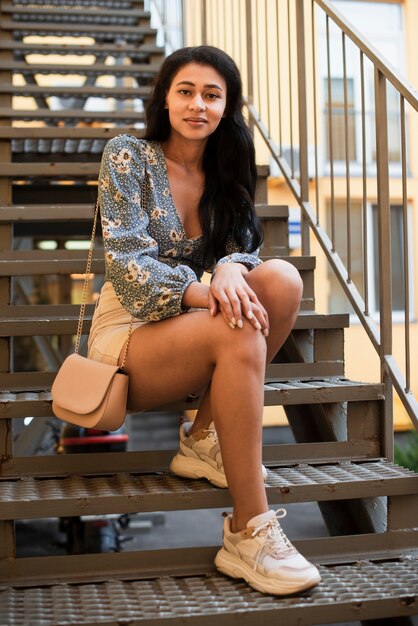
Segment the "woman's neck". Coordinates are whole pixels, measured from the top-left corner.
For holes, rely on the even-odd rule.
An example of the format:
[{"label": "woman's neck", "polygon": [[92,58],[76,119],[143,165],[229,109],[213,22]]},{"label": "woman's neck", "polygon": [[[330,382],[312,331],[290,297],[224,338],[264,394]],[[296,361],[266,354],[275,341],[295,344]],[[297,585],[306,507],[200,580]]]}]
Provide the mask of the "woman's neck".
[{"label": "woman's neck", "polygon": [[202,171],[203,167],[203,158],[206,145],[206,141],[202,142],[196,141],[190,141],[180,136],[174,135],[172,134],[167,141],[162,143],[162,145],[164,156],[170,160],[175,162],[186,170],[191,172],[198,171]]}]

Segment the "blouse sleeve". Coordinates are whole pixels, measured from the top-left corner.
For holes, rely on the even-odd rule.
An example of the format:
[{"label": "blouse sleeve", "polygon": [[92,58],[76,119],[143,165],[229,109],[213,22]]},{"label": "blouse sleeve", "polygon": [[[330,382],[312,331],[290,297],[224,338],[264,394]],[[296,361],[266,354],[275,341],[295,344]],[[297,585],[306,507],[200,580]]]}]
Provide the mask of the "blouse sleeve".
[{"label": "blouse sleeve", "polygon": [[149,218],[147,212],[141,208],[141,189],[145,175],[145,157],[142,146],[136,138],[126,135],[122,135],[112,139],[107,143],[103,153],[99,177],[99,200],[101,211],[106,270],[106,280],[111,281],[120,302],[131,315],[143,321],[155,321],[178,315],[183,312],[182,303],[183,294],[189,285],[198,279],[195,272],[184,264],[173,268],[158,260],[158,244],[148,231]]},{"label": "blouse sleeve", "polygon": [[227,255],[218,260],[213,270],[213,275],[214,275],[218,267],[226,263],[240,263],[246,266],[250,271],[262,263],[258,256],[258,248],[256,251],[249,253],[240,251],[240,248],[236,242],[231,238],[227,242],[226,249]]}]

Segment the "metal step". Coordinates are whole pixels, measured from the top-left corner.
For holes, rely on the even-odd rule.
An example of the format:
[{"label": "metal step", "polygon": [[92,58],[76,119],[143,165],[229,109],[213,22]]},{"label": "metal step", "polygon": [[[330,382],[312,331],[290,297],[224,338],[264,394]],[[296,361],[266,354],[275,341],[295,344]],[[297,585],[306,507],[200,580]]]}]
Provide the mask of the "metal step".
[{"label": "metal step", "polygon": [[[137,137],[142,137],[142,131],[131,127],[122,127],[78,128],[65,128],[59,127],[55,128],[37,127],[12,127],[0,126],[0,139],[11,139],[23,142],[26,140],[42,141],[43,140],[50,141],[56,139],[90,140],[105,141],[120,134],[132,134]],[[23,147],[23,143],[19,144]]]},{"label": "metal step", "polygon": [[[0,108],[0,119],[22,120],[29,121],[39,120],[45,122],[67,122],[72,121],[75,123],[83,122],[85,123],[98,121],[115,122],[120,121],[145,124],[145,113],[125,109],[122,111],[90,111],[82,109],[70,109],[52,110],[48,109],[22,110],[7,108]],[[13,163],[8,166],[13,170]],[[14,171],[16,176],[17,171]],[[22,166],[19,165],[17,169]]]},{"label": "metal step", "polygon": [[44,42],[36,43],[24,43],[12,40],[13,41],[2,40],[0,36],[0,50],[10,50],[14,52],[17,57],[24,56],[30,54],[46,55],[50,54],[59,55],[98,55],[131,57],[136,59],[144,57],[164,55],[164,49],[154,44],[143,43],[137,45],[133,44],[119,43],[112,44],[108,43],[91,45],[61,44]]},{"label": "metal step", "polygon": [[[285,406],[305,404],[317,404],[322,403],[382,400],[384,396],[384,387],[379,383],[360,383],[341,378],[331,377],[317,380],[291,380],[283,382],[267,381],[264,387],[264,406]],[[28,387],[22,392],[18,390],[12,391],[0,392],[0,419],[31,416],[36,417],[47,417],[52,415],[51,402],[51,395],[49,391],[36,391]],[[160,410],[179,411],[196,408],[197,402],[180,401],[160,408]],[[52,372],[50,376],[51,382],[54,375]],[[34,334],[38,331],[34,329]]]},{"label": "metal step", "polygon": [[[170,474],[117,473],[108,471],[106,476],[73,475],[61,478],[28,476],[18,479],[0,478],[0,520],[33,519],[81,515],[120,514],[134,512],[148,512],[158,510],[175,510],[230,507],[232,503],[229,490],[216,488],[205,480],[183,479]],[[302,464],[292,467],[269,468],[266,486],[268,501],[272,503],[319,502],[381,496],[394,496],[418,493],[418,474],[384,460],[358,463],[349,462],[321,465]]]},{"label": "metal step", "polygon": [[113,24],[136,24],[140,20],[149,20],[151,16],[150,12],[142,10],[132,9],[119,9],[103,8],[99,11],[92,8],[72,8],[70,12],[65,8],[55,7],[53,11],[49,8],[38,6],[18,6],[12,2],[3,1],[1,7],[2,13],[9,14],[13,14],[15,21],[30,21],[37,20],[41,22],[74,22],[79,20],[88,23],[96,23],[105,24],[110,22]]},{"label": "metal step", "polygon": [[[86,266],[86,252],[82,250],[25,250],[23,251],[14,251],[0,252],[0,276],[14,276],[83,273]],[[282,258],[291,263],[300,271],[312,271],[315,267],[315,257],[301,257],[291,256]],[[93,259],[92,272],[97,273],[104,273],[104,254],[101,248],[96,247],[93,252]]]},{"label": "metal step", "polygon": [[[7,119],[32,121],[37,120],[44,122],[66,122],[77,123],[82,122],[86,123],[91,122],[128,122],[145,124],[145,114],[141,111],[134,111],[127,109],[120,111],[87,111],[84,109],[61,109],[54,111],[50,109],[41,109],[31,110],[0,108],[0,119]],[[19,170],[22,166],[22,175],[26,176],[41,175],[48,175],[50,171],[46,168],[51,164],[45,163],[46,167],[45,171],[39,170],[39,165],[43,165],[36,163],[23,165],[14,163],[4,163],[3,161],[0,165],[7,168],[8,173],[1,173],[2,176],[14,176],[19,175]],[[61,169],[65,166],[62,163]]]},{"label": "metal step", "polygon": [[[82,0],[83,6],[89,6],[99,8],[117,8],[130,9],[128,8],[143,6],[144,4],[143,0]],[[64,6],[69,7],[80,6],[80,0],[20,0],[14,4],[21,6],[29,5],[34,6],[51,6],[55,7]]]},{"label": "metal step", "polygon": [[[49,87],[34,85],[17,86],[10,84],[2,85],[2,92],[12,94],[13,96],[26,97],[35,97],[40,96],[44,97],[73,98],[80,98],[95,97],[106,98],[129,99],[144,99],[148,98],[151,92],[151,87],[147,86],[138,86],[130,88],[126,87],[107,87],[87,86],[73,87],[63,86]],[[14,112],[18,113],[18,109],[13,109]]]},{"label": "metal step", "polygon": [[[60,334],[64,335],[75,334],[80,310],[79,305],[63,304],[55,305],[0,305],[0,337],[46,335]],[[348,316],[344,314],[321,314],[301,312],[294,325],[294,330],[343,328],[348,327]],[[94,309],[94,305],[87,305],[86,310],[84,333],[88,332],[91,322]],[[53,260],[46,258],[45,262],[49,273],[60,273],[57,269],[49,267]],[[71,262],[70,258],[64,262]],[[68,251],[63,251],[64,255]]]},{"label": "metal step", "polygon": [[79,36],[87,35],[99,40],[105,39],[110,40],[123,38],[129,41],[143,41],[147,38],[155,38],[157,34],[157,30],[148,26],[129,26],[118,24],[107,25],[90,23],[92,24],[51,23],[14,21],[9,19],[2,19],[0,22],[0,30],[8,31],[12,31],[22,37],[28,35],[36,34],[41,36],[53,34],[55,36],[64,36],[68,35]]},{"label": "metal step", "polygon": [[284,598],[265,595],[253,590],[242,581],[228,578],[220,574],[175,577],[166,575],[145,580],[122,581],[111,579],[101,583],[88,583],[73,585],[64,582],[58,585],[21,589],[2,584],[0,592],[0,622],[12,626],[56,626],[63,623],[80,626],[103,624],[127,624],[148,626],[166,624],[198,626],[229,626],[240,623],[246,626],[280,623],[289,626],[316,624],[350,620],[373,619],[413,615],[417,612],[418,578],[418,558],[412,557],[380,562],[367,561],[320,567],[322,582],[312,590],[296,596]]},{"label": "metal step", "polygon": [[[30,176],[45,177],[49,178],[53,176],[72,176],[93,178],[97,179],[99,172],[101,154],[97,154],[97,161],[93,162],[53,162],[31,163],[20,163],[0,162],[0,177],[7,177],[22,178]],[[266,178],[268,174],[268,166],[257,166],[258,179]],[[96,117],[97,113],[91,112],[91,117]],[[122,114],[127,118],[128,114]]]},{"label": "metal step", "polygon": [[80,64],[38,63],[29,65],[25,62],[21,61],[14,61],[2,60],[2,71],[12,71],[23,75],[48,74],[58,74],[62,75],[73,74],[79,74],[85,76],[98,76],[102,75],[121,76],[132,76],[151,79],[154,78],[160,67],[160,63],[151,63],[131,64],[123,65],[119,64],[109,65],[103,63],[87,64]]},{"label": "metal step", "polygon": [[[36,205],[29,204],[27,205],[0,205],[0,223],[40,222],[51,221],[56,222],[72,220],[75,221],[91,221],[94,213],[94,204],[44,204]],[[288,207],[283,205],[277,205],[255,204],[256,211],[261,220],[274,219],[287,221],[288,217]]]}]

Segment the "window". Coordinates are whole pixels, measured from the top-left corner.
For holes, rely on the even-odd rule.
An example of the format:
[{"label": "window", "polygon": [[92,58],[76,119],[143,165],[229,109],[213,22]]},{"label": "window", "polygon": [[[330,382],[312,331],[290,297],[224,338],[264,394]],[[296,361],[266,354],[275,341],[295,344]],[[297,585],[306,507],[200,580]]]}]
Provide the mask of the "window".
[{"label": "window", "polygon": [[[403,214],[403,205],[393,204],[391,208],[391,261],[392,283],[392,308],[394,313],[404,311],[405,295]],[[379,311],[379,267],[378,244],[378,208],[376,204],[369,204],[367,208],[368,222],[368,259],[369,305],[371,313]],[[363,225],[362,204],[360,200],[354,200],[351,204],[350,216],[351,228],[351,277],[353,282],[360,294],[364,299],[364,266]],[[347,268],[347,211],[345,202],[338,200],[335,204],[335,248]],[[330,267],[328,271],[329,287],[328,304],[330,313],[347,312],[353,313],[346,296],[338,280]],[[331,233],[331,204],[327,201],[327,233]],[[410,281],[410,299],[411,307],[414,300],[412,292],[413,285]]]},{"label": "window", "polygon": [[[363,257],[362,214],[362,208],[360,200],[351,202],[350,220],[351,226],[351,268],[352,272],[351,279],[362,296],[364,291],[363,284],[363,268],[362,261]],[[335,248],[342,260],[345,266],[347,266],[348,253],[347,252],[347,214],[346,203],[340,200],[335,202]],[[329,294],[328,301],[329,311],[333,313],[342,312],[348,312],[353,313],[352,309],[349,305],[347,298],[341,286],[339,281],[334,274],[333,270],[329,267]],[[329,201],[327,204],[327,223],[328,233],[331,234],[331,206]]]},{"label": "window", "polygon": [[[345,175],[344,83],[343,74],[343,57],[341,31],[330,19],[329,23],[330,78],[328,74],[326,28],[326,20],[323,16],[318,25],[321,33],[320,68],[322,74],[323,132],[325,172],[330,159],[329,134],[329,115],[331,115],[333,142],[334,173],[338,176]],[[336,7],[359,32],[401,73],[405,75],[405,41],[402,18],[402,5],[397,3],[357,1],[353,0],[334,0]],[[347,36],[346,46],[347,105],[348,123],[349,158],[351,163],[351,175],[361,175],[362,145],[362,112],[360,59],[358,50]],[[364,64],[365,100],[366,161],[369,174],[374,176],[376,169],[375,108],[374,71],[372,63],[365,57]],[[394,89],[388,84],[387,99],[388,121],[388,135],[390,170],[391,175],[399,175],[400,151],[400,119],[399,98]],[[330,107],[328,100],[328,79],[331,84],[331,102]]]},{"label": "window", "polygon": [[[344,95],[344,82],[343,78],[331,78],[331,123],[332,139],[333,159],[339,161],[345,161],[346,157],[345,134]],[[356,137],[354,99],[354,80],[351,78],[347,80],[347,103],[349,158],[351,162],[356,159]],[[329,117],[330,112],[328,106],[328,79],[325,79],[324,95],[325,101],[325,119],[327,160],[330,160]]]},{"label": "window", "polygon": [[[404,247],[403,224],[403,207],[400,205],[391,205],[391,258],[392,280],[392,307],[393,311],[404,311],[405,286],[404,265]],[[379,305],[379,278],[378,255],[378,205],[372,205],[373,225],[373,232],[376,234],[373,239],[374,293],[376,310]]]}]

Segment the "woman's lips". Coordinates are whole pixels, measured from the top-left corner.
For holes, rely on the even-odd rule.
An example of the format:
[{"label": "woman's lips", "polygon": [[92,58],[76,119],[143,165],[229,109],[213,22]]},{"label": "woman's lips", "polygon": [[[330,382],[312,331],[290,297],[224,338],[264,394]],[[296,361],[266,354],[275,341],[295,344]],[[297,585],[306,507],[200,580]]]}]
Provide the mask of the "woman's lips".
[{"label": "woman's lips", "polygon": [[203,118],[194,118],[190,117],[192,118],[185,118],[185,120],[184,121],[192,126],[201,126],[207,123],[207,122],[208,121]]}]

